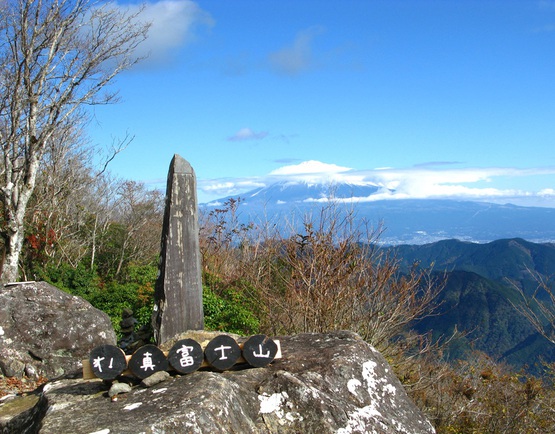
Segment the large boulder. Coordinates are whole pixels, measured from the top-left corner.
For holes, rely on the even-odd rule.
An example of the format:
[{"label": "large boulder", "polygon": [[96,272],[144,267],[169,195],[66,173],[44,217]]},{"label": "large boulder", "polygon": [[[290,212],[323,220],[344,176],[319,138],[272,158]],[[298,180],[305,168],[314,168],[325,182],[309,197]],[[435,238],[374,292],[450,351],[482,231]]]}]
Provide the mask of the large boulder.
[{"label": "large boulder", "polygon": [[117,401],[111,401],[107,393],[110,385],[98,380],[63,379],[45,385],[36,404],[18,415],[19,420],[30,421],[30,413],[35,414],[34,427],[11,424],[10,429],[17,428],[21,432],[36,430],[42,434],[63,432],[82,433],[276,433],[433,433],[434,429],[424,416],[415,406],[383,357],[356,334],[349,332],[336,332],[325,334],[304,334],[288,337],[279,337],[283,357],[264,368],[251,368],[217,372],[211,370],[199,371],[183,376],[173,376],[151,388],[136,385],[127,393],[118,396]]},{"label": "large boulder", "polygon": [[116,336],[108,316],[81,298],[68,294],[45,282],[26,282],[26,283],[7,285],[0,289],[0,369],[0,374],[11,377],[25,375],[55,378],[81,369],[81,360],[87,358],[92,348],[104,344],[116,344]]}]

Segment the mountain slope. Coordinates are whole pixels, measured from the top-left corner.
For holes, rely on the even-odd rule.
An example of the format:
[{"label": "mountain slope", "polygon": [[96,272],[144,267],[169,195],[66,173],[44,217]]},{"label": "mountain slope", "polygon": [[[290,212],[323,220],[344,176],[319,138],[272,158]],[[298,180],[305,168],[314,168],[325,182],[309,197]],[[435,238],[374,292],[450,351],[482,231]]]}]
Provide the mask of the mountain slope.
[{"label": "mountain slope", "polygon": [[439,298],[439,315],[429,317],[424,319],[415,325],[415,329],[422,333],[432,330],[435,338],[450,336],[455,329],[467,335],[458,340],[452,350],[451,358],[464,357],[472,348],[485,352],[495,359],[501,359],[504,355],[512,350],[535,332],[530,323],[514,308],[512,303],[520,303],[520,295],[515,289],[485,278],[475,273],[457,270],[447,273],[445,287]]},{"label": "mountain slope", "polygon": [[[303,230],[302,226],[291,228],[291,222],[303,222],[303,216],[311,213],[316,219],[322,206],[330,205],[324,198],[334,197],[333,206],[354,211],[356,217],[376,227],[383,223],[386,230],[379,241],[383,249],[394,249],[403,269],[408,269],[415,261],[425,268],[433,264],[436,272],[447,272],[447,285],[442,295],[441,315],[428,318],[414,326],[421,332],[432,331],[435,336],[448,336],[456,328],[469,334],[450,349],[453,357],[464,355],[472,348],[481,350],[497,359],[504,360],[516,366],[533,365],[542,358],[555,361],[555,349],[536,333],[524,317],[512,305],[522,299],[516,288],[520,288],[530,295],[538,286],[534,273],[547,277],[555,274],[555,244],[547,241],[555,240],[555,209],[522,207],[487,203],[446,200],[384,200],[353,203],[340,200],[356,197],[372,198],[384,191],[377,186],[328,185],[293,183],[279,183],[243,194],[236,214],[242,223],[271,223],[288,234]],[[207,204],[202,207],[207,211],[223,205],[224,199],[218,203]]]},{"label": "mountain slope", "polygon": [[436,338],[450,335],[454,329],[468,333],[466,337],[459,339],[451,345],[450,354],[452,358],[464,357],[473,349],[481,350],[495,359],[504,361],[518,368],[527,367],[528,371],[538,373],[540,359],[549,362],[555,361],[555,347],[536,332],[528,321],[514,306],[522,303],[523,299],[517,288],[523,288],[525,293],[530,294],[539,286],[534,273],[546,279],[555,274],[555,244],[538,244],[519,239],[503,239],[484,244],[447,240],[425,245],[407,245],[392,247],[401,263],[402,268],[406,270],[416,261],[423,269],[432,265],[436,273],[446,273],[446,285],[440,296],[440,315],[427,318],[414,326],[420,332],[431,331]]}]

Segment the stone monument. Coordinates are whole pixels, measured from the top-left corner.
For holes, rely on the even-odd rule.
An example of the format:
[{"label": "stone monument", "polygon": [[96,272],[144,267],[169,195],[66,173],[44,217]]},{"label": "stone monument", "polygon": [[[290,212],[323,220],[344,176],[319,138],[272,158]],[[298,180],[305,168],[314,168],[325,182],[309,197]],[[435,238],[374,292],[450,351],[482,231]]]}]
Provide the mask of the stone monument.
[{"label": "stone monument", "polygon": [[153,315],[153,325],[155,341],[159,345],[176,335],[188,330],[201,330],[204,326],[202,295],[201,266],[199,240],[198,211],[196,192],[196,180],[194,171],[190,164],[176,153],[171,162],[168,176],[164,217],[162,234],[159,273],[155,288],[155,303]]}]

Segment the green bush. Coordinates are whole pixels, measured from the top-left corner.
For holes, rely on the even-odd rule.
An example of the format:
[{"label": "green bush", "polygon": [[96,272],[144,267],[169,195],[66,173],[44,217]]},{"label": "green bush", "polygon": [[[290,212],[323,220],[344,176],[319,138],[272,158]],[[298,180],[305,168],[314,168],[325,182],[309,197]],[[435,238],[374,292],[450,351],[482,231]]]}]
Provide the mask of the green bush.
[{"label": "green bush", "polygon": [[126,270],[120,281],[113,281],[105,282],[98,276],[95,270],[90,270],[83,263],[74,268],[67,264],[62,264],[61,266],[48,268],[44,279],[59,288],[71,294],[79,296],[90,302],[93,306],[109,315],[115,331],[119,335],[123,309],[128,308],[134,312],[134,316],[138,321],[136,329],[144,325],[150,326],[154,297],[154,286],[158,269],[152,265],[130,265]]},{"label": "green bush", "polygon": [[203,291],[203,303],[205,328],[209,330],[215,330],[222,331],[244,335],[256,334],[259,330],[259,321],[254,312],[248,308],[248,301],[244,295],[236,288],[221,290],[218,295],[205,285]]},{"label": "green bush", "polygon": [[115,330],[119,335],[120,331],[119,324],[122,318],[122,313],[125,308],[129,308],[133,311],[133,315],[138,321],[136,329],[144,325],[149,325],[152,311],[152,302],[144,301],[142,293],[143,289],[141,286],[135,283],[121,284],[114,282],[99,290],[87,297],[88,301],[95,307],[103,311],[109,315]]},{"label": "green bush", "polygon": [[44,275],[40,277],[61,289],[74,295],[80,296],[86,299],[92,294],[96,292],[101,284],[101,280],[97,274],[95,269],[91,269],[81,263],[74,267],[66,263],[62,263],[61,265],[56,267],[52,266],[47,267]]}]

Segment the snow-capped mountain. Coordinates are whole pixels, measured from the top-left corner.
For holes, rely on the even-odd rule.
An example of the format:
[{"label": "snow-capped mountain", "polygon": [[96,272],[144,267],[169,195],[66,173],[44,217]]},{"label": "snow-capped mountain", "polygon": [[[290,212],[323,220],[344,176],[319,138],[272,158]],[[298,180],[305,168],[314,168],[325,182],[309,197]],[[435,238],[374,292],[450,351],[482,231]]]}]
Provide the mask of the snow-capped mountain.
[{"label": "snow-capped mountain", "polygon": [[[300,217],[321,207],[332,200],[339,206],[344,206],[355,211],[357,218],[363,219],[375,227],[382,226],[385,230],[380,240],[387,244],[423,244],[444,239],[457,239],[478,242],[487,242],[499,239],[519,237],[534,242],[555,242],[555,208],[524,207],[507,204],[503,205],[484,202],[462,201],[447,199],[405,199],[373,200],[387,196],[382,193],[389,191],[378,185],[337,183],[320,184],[298,181],[294,182],[286,181],[253,190],[232,198],[241,198],[238,211],[239,217],[243,222],[260,222],[268,220],[280,224],[291,221],[293,216]],[[222,206],[230,197],[226,197],[200,206],[205,209]],[[303,218],[295,218],[297,222]]]},{"label": "snow-capped mountain", "polygon": [[246,204],[260,204],[267,205],[290,204],[321,202],[336,199],[343,199],[362,198],[370,196],[381,190],[378,186],[370,184],[366,185],[362,185],[343,183],[338,183],[318,184],[299,181],[284,181],[276,183],[250,191],[240,196]]}]

